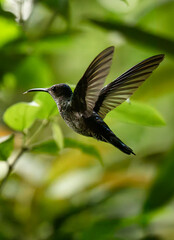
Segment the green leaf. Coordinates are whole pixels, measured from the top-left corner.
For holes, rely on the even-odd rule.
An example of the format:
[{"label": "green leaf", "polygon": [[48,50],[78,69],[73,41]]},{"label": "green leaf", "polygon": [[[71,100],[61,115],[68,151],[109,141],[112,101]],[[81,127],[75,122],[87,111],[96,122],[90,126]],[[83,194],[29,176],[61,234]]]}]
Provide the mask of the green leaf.
[{"label": "green leaf", "polygon": [[165,125],[164,119],[162,117],[158,111],[152,107],[144,103],[134,101],[129,102],[131,103],[125,102],[111,112],[108,116],[108,117],[112,117],[124,122],[137,124],[141,125],[150,126],[156,127]]},{"label": "green leaf", "polygon": [[39,105],[34,102],[28,103],[23,102],[12,105],[8,108],[4,114],[3,117],[4,122],[11,128],[14,130],[21,131],[30,127],[36,119],[37,117],[37,113],[39,109]]},{"label": "green leaf", "polygon": [[52,97],[47,93],[43,92],[40,92],[35,95],[33,100],[40,105],[40,107],[37,115],[38,119],[47,119],[52,116],[55,115],[59,114],[58,113],[57,105],[56,104]]},{"label": "green leaf", "polygon": [[[19,29],[15,23],[16,22],[13,22],[5,18],[1,17],[0,18],[0,30],[1,28],[0,35],[0,46],[1,46],[9,42],[14,40],[15,39],[19,36]],[[1,7],[0,9],[0,15],[1,13]],[[10,16],[10,13],[9,14]]]},{"label": "green leaf", "polygon": [[53,137],[59,149],[63,149],[64,143],[63,135],[61,129],[58,124],[54,123],[52,125],[52,129]]},{"label": "green leaf", "polygon": [[143,211],[146,212],[157,209],[158,208],[164,206],[167,202],[173,198],[174,194],[174,174],[173,176],[174,170],[174,162],[173,158],[174,154],[174,147],[164,159],[163,163],[156,177],[153,182],[146,200],[144,204],[144,206]]},{"label": "green leaf", "polygon": [[55,141],[53,140],[50,140],[46,141],[42,143],[35,145],[32,147],[31,151],[37,153],[42,153],[54,155],[57,155],[59,151],[59,149]]},{"label": "green leaf", "polygon": [[131,41],[132,41],[132,43],[159,50],[165,53],[167,53],[174,56],[174,40],[151,33],[144,30],[136,26],[131,26],[131,25],[116,21],[115,19],[113,20],[104,20],[90,19],[90,21],[103,28],[107,30],[116,31],[120,32],[122,34]]},{"label": "green leaf", "polygon": [[11,154],[13,150],[14,146],[14,135],[13,134],[3,137],[0,138],[0,160],[4,160],[6,161]]},{"label": "green leaf", "polygon": [[88,145],[76,140],[68,138],[65,138],[64,141],[64,147],[67,148],[77,148],[79,149],[86,154],[93,156],[99,160],[102,165],[103,165],[102,157],[101,156],[99,152],[94,146]]}]

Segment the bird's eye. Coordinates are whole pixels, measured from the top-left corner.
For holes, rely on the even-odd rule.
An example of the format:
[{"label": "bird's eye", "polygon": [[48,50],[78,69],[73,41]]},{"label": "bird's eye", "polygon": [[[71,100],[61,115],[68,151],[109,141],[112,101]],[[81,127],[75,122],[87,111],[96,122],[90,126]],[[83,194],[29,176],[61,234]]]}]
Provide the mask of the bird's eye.
[{"label": "bird's eye", "polygon": [[56,87],[55,85],[52,89],[55,93],[56,90]]}]

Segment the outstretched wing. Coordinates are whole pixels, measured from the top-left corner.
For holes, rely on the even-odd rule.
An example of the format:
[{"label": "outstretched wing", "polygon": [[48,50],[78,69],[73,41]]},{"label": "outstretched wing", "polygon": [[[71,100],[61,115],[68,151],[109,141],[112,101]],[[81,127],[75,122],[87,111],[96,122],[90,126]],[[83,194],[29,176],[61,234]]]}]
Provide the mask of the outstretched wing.
[{"label": "outstretched wing", "polygon": [[87,69],[83,76],[78,83],[74,91],[74,92],[72,100],[72,105],[73,109],[79,112],[82,112],[85,116],[89,116],[92,114],[93,110],[94,107],[104,83],[105,79],[109,72],[112,61],[112,60],[114,49],[113,45],[100,53],[92,62]]},{"label": "outstretched wing", "polygon": [[165,55],[161,54],[160,55],[156,55],[149,58],[141,62],[130,69],[115,80],[106,86],[101,90],[100,94],[95,106],[94,111],[98,113],[103,120],[107,113],[115,108],[131,96],[136,90],[151,74],[158,66],[163,59]]}]

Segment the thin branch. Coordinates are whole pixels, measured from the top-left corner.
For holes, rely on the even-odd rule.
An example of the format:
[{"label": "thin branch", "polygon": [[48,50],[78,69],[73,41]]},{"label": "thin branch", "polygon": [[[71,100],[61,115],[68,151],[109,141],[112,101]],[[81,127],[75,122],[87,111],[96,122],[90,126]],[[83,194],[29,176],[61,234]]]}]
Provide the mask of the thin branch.
[{"label": "thin branch", "polygon": [[52,14],[51,17],[48,22],[46,27],[45,31],[49,31],[47,30],[51,27],[57,16],[58,12],[56,9]]},{"label": "thin branch", "polygon": [[3,187],[12,171],[13,171],[15,165],[24,152],[27,151],[27,148],[21,148],[17,155],[15,157],[12,163],[8,165],[9,167],[6,175],[2,181],[1,180],[0,187],[0,194],[2,191]]},{"label": "thin branch", "polygon": [[23,8],[24,0],[20,0],[18,1],[19,7],[19,24],[23,25],[24,24],[23,15]]},{"label": "thin branch", "polygon": [[42,37],[46,35],[51,27],[57,16],[58,12],[56,9],[52,14],[50,18],[46,24],[46,26],[44,28],[43,32],[41,34]]}]

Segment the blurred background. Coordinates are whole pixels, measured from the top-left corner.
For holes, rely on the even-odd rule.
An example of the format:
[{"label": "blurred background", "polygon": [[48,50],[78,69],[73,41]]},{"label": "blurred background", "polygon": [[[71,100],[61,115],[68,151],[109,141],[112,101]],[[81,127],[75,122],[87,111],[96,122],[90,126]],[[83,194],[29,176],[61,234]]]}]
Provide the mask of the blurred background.
[{"label": "blurred background", "polygon": [[[25,138],[31,137],[34,144],[32,151],[26,151],[16,162],[13,173],[8,177],[1,190],[0,201],[0,240],[86,240],[90,239],[105,240],[169,240],[174,239],[174,100],[174,33],[173,29],[174,17],[174,0],[169,0],[20,0],[0,0],[0,112],[1,116],[0,127],[0,138],[14,133],[13,140],[14,148],[9,151],[8,161],[0,154],[0,172],[1,182],[7,173],[9,160],[22,146]],[[108,144],[84,137],[77,134],[67,127],[56,110],[54,115],[49,118],[44,115],[35,118],[25,129],[13,126],[10,122],[14,118],[21,120],[22,109],[16,110],[3,116],[9,107],[17,103],[28,102],[39,99],[46,108],[51,104],[55,105],[52,99],[43,97],[44,93],[36,96],[32,94],[25,95],[21,94],[29,88],[47,87],[57,83],[68,83],[73,88],[95,56],[105,48],[112,45],[116,46],[112,66],[106,82],[108,83],[137,63],[152,55],[164,53],[165,59],[151,76],[131,98],[131,103],[119,108],[108,114],[105,120],[116,134],[129,146],[134,150],[137,156],[128,156]],[[0,153],[4,151],[4,147],[0,143]],[[40,132],[36,132],[41,124],[43,128]]]}]

